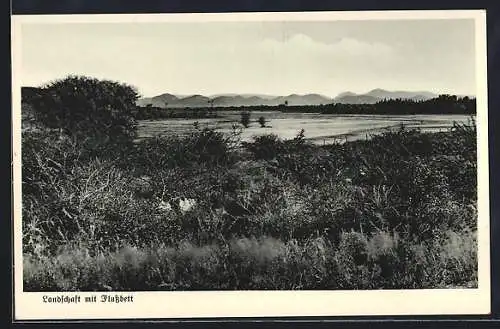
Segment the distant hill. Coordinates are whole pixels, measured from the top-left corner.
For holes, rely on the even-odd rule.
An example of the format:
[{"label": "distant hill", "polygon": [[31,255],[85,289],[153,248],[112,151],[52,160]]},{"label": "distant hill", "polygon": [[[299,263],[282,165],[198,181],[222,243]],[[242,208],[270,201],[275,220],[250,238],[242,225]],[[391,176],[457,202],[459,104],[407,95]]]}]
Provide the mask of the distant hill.
[{"label": "distant hill", "polygon": [[209,97],[201,95],[194,95],[181,98],[172,94],[166,93],[158,96],[147,98],[138,99],[137,105],[144,106],[150,104],[155,107],[182,108],[187,108],[206,107],[211,105],[209,101],[213,101],[213,106],[220,107],[256,106],[277,106],[285,103],[291,106],[308,105],[319,105],[332,103],[334,99],[318,94],[307,94],[303,95],[293,94],[286,96],[276,96],[257,94],[225,94],[213,95]]},{"label": "distant hill", "polygon": [[211,95],[210,98],[216,98],[222,96],[228,96],[232,97],[236,96],[240,96],[244,98],[253,98],[257,97],[257,98],[269,100],[278,97],[274,95],[262,94],[243,94],[231,93],[227,93],[225,94],[219,94]]},{"label": "distant hill", "polygon": [[381,100],[380,98],[374,96],[366,95],[345,95],[340,97],[336,97],[334,100],[335,103],[348,104],[373,104]]},{"label": "distant hill", "polygon": [[[218,107],[259,106],[276,106],[284,104],[292,106],[323,105],[334,103],[349,104],[372,104],[385,99],[409,99],[417,101],[422,101],[437,97],[434,93],[426,91],[390,91],[382,89],[375,89],[363,94],[358,94],[348,91],[341,93],[334,98],[318,94],[293,94],[286,96],[277,96],[261,94],[241,94],[231,93],[208,96],[200,95],[178,95],[166,93],[152,97],[141,98],[136,102],[140,106],[146,106],[150,104],[154,107],[165,108],[196,108],[213,106]],[[32,87],[22,87],[22,94],[23,100],[27,100],[40,93],[41,89]]]},{"label": "distant hill", "polygon": [[334,103],[353,104],[373,104],[379,101],[386,99],[409,99],[417,101],[422,101],[434,98],[439,95],[426,91],[419,91],[415,92],[411,91],[390,91],[382,89],[374,89],[364,94],[357,94],[350,92],[345,92],[340,94],[334,98]]},{"label": "distant hill", "polygon": [[347,96],[356,96],[356,94],[352,92],[346,91],[348,92],[343,92],[338,95],[337,94],[337,98],[341,98]]},{"label": "distant hill", "polygon": [[244,94],[230,93],[207,96],[200,95],[182,96],[167,93],[149,98],[143,98],[137,101],[138,105],[143,106],[150,104],[155,107],[167,108],[185,108],[208,107],[212,101],[215,107],[263,106],[278,106],[286,103],[291,106],[314,105],[324,105],[333,103],[352,104],[372,104],[385,99],[409,99],[417,101],[422,101],[437,97],[434,93],[426,91],[390,91],[382,89],[375,89],[363,94],[358,94],[348,91],[341,93],[334,98],[318,94],[293,94],[286,96],[277,96],[261,94]]},{"label": "distant hill", "polygon": [[263,105],[259,103],[268,101],[262,99],[257,96],[246,97],[238,95],[231,96],[229,95],[222,96],[218,96],[213,98],[213,105],[221,107],[230,106],[242,106]]},{"label": "distant hill", "polygon": [[316,94],[311,94],[301,95],[293,94],[288,96],[275,98],[280,104],[284,104],[286,101],[288,105],[294,106],[307,105],[322,105],[332,103],[332,99],[322,95]]},{"label": "distant hill", "polygon": [[154,107],[167,108],[172,108],[195,107],[205,107],[209,106],[209,102],[210,98],[200,95],[193,95],[182,97],[167,93],[153,97],[147,98],[142,98],[137,101],[137,105],[142,106],[146,106],[150,104]]},{"label": "distant hill", "polygon": [[433,93],[425,91],[419,91],[415,92],[407,91],[389,91],[382,89],[374,89],[364,95],[376,97],[383,99],[409,99],[417,97],[421,98],[430,99],[436,97],[437,95]]},{"label": "distant hill", "polygon": [[164,107],[169,104],[172,104],[178,102],[179,98],[177,96],[167,93],[150,98],[142,98],[137,101],[138,106],[145,106],[149,104],[150,104],[155,107]]},{"label": "distant hill", "polygon": [[209,105],[209,102],[207,102],[211,99],[207,97],[202,95],[194,95],[179,99],[178,103],[182,106],[193,107],[205,107]]}]

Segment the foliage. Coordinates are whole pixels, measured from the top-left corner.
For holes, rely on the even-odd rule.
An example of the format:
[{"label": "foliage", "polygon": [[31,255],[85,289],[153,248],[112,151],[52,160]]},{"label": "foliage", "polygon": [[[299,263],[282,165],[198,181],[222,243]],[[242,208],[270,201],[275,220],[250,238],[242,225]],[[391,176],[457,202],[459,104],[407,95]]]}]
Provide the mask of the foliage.
[{"label": "foliage", "polygon": [[251,115],[249,111],[244,111],[240,113],[241,118],[240,119],[240,123],[246,128],[248,128],[250,124],[250,119]]},{"label": "foliage", "polygon": [[135,136],[135,128],[136,124],[133,115],[138,97],[138,93],[133,87],[112,81],[95,79],[83,76],[70,76],[51,82],[40,91],[38,95],[32,97],[31,102],[38,120],[48,127],[62,129],[65,134],[82,138],[95,137],[102,140],[132,140]]},{"label": "foliage", "polygon": [[[477,286],[477,193],[476,128],[472,122],[466,125],[456,124],[450,131],[432,134],[403,128],[359,141],[323,146],[308,144],[301,130],[294,139],[283,140],[274,135],[256,136],[252,142],[240,143],[238,128],[228,135],[209,129],[194,129],[184,136],[166,136],[138,141],[134,147],[114,148],[116,153],[96,151],[83,139],[50,131],[23,132],[23,223],[24,287],[28,291],[91,290],[325,289],[351,289],[465,287]],[[180,203],[193,205],[183,209]]]},{"label": "foliage", "polygon": [[221,106],[210,109],[222,113],[226,111],[258,111],[277,111],[287,113],[311,113],[334,114],[367,114],[365,115],[378,114],[410,115],[417,114],[445,114],[472,115],[476,115],[476,99],[467,97],[459,97],[452,95],[438,95],[440,96],[427,100],[403,99],[386,99],[373,104],[363,104],[335,103],[319,105],[266,105],[244,106]]},{"label": "foliage", "polygon": [[338,247],[321,238],[315,238],[302,242],[292,240],[285,242],[270,237],[234,238],[221,244],[198,245],[185,241],[170,245],[159,244],[141,248],[126,245],[115,251],[92,253],[85,246],[70,244],[53,258],[44,257],[37,259],[26,254],[24,260],[24,291],[111,291],[233,290],[246,290],[250,289],[269,290],[326,289],[375,289],[381,287],[394,289],[429,288],[446,288],[463,281],[465,287],[477,287],[477,281],[469,281],[473,274],[477,257],[475,249],[475,235],[468,233],[461,235],[451,232],[441,241],[429,245],[413,246],[396,235],[384,232],[368,237],[356,232],[344,232]]},{"label": "foliage", "polygon": [[396,114],[400,115],[409,114],[465,114],[472,115],[476,114],[476,102],[475,98],[464,97],[460,97],[449,95],[439,95],[438,97],[427,100],[397,99],[388,99],[380,101],[374,104],[342,104],[338,103],[325,106],[321,112],[324,113],[380,114]]},{"label": "foliage", "polygon": [[267,122],[264,116],[260,116],[258,120],[258,122],[261,126],[263,129],[266,125],[266,121]]},{"label": "foliage", "polygon": [[188,166],[192,164],[203,164],[208,165],[227,164],[234,160],[234,150],[239,137],[237,131],[230,135],[226,135],[211,129],[205,128],[201,130],[196,129],[186,136],[161,136],[141,141],[136,147],[131,156],[136,167],[146,169],[152,171],[163,168],[170,168],[178,166]]}]

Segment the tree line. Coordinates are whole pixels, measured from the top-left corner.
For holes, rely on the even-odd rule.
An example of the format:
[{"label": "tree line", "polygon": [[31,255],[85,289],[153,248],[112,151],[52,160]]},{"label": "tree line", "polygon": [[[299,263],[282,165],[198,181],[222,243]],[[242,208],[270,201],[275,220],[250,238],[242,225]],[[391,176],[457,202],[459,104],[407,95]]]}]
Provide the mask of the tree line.
[{"label": "tree line", "polygon": [[468,97],[459,97],[455,95],[438,95],[440,96],[427,100],[397,99],[385,99],[373,104],[350,104],[336,103],[320,105],[288,105],[284,104],[277,106],[269,106],[265,105],[253,106],[233,106],[205,108],[167,109],[155,107],[139,107],[137,113],[137,119],[188,118],[204,118],[217,117],[217,113],[228,111],[277,111],[287,113],[310,113],[333,114],[377,114],[386,115],[390,114],[399,115],[426,114],[451,114],[476,115],[476,99]]},{"label": "tree line", "polygon": [[476,99],[467,97],[458,97],[455,95],[439,95],[438,97],[427,100],[395,99],[388,99],[380,101],[374,104],[332,104],[328,105],[322,109],[321,113],[330,114],[340,113],[357,114],[469,114],[467,115],[476,114]]},{"label": "tree line", "polygon": [[[70,127],[74,123],[90,122],[79,117],[83,113],[86,118],[98,119],[96,121],[121,119],[120,126],[130,132],[132,123],[128,119],[147,120],[175,118],[216,118],[220,112],[231,111],[249,112],[254,111],[277,111],[287,113],[355,114],[394,114],[401,115],[424,114],[449,114],[476,115],[476,99],[468,97],[459,97],[455,95],[443,95],[427,100],[397,99],[385,99],[373,104],[348,104],[336,103],[320,105],[294,105],[282,104],[278,106],[238,106],[220,107],[210,106],[198,108],[184,108],[168,109],[150,106],[137,106],[138,92],[132,87],[109,81],[101,81],[86,77],[69,76],[65,79],[58,80],[42,88],[22,87],[22,101],[32,105],[37,113],[48,125],[64,126],[72,130],[78,130],[82,127]],[[80,98],[86,100],[76,104],[73,99],[66,99],[68,94],[80,94]],[[118,107],[126,110],[121,110],[119,115],[111,109]],[[107,115],[111,115],[109,119],[102,118]],[[83,109],[78,107],[84,103]],[[97,107],[102,110],[96,112]],[[107,107],[109,111],[102,109]]]}]

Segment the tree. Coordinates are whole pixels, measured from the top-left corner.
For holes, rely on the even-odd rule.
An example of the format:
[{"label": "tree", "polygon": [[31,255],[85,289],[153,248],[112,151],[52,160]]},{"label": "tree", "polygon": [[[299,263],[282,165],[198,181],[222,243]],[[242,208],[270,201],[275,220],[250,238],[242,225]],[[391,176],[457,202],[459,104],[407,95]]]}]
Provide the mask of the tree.
[{"label": "tree", "polygon": [[210,99],[209,98],[208,103],[210,107],[209,111],[207,111],[209,116],[212,117],[216,117],[216,115],[215,115],[213,107],[214,107],[214,99]]},{"label": "tree", "polygon": [[246,128],[248,128],[250,124],[250,116],[251,116],[249,111],[244,111],[240,113],[241,117],[240,121],[242,125]]},{"label": "tree", "polygon": [[288,106],[288,100],[285,100],[284,103],[279,104],[279,108],[283,111],[286,111],[286,107]]},{"label": "tree", "polygon": [[65,78],[50,83],[42,89],[41,95],[33,100],[33,107],[38,120],[50,128],[58,128],[65,134],[76,137],[95,138],[101,141],[107,141],[130,140],[134,138],[136,133],[136,122],[134,118],[134,113],[139,95],[135,87],[113,81],[107,80],[99,80],[91,77],[71,75]]},{"label": "tree", "polygon": [[264,116],[260,116],[258,120],[258,123],[262,126],[260,127],[264,128],[266,124],[266,120]]}]

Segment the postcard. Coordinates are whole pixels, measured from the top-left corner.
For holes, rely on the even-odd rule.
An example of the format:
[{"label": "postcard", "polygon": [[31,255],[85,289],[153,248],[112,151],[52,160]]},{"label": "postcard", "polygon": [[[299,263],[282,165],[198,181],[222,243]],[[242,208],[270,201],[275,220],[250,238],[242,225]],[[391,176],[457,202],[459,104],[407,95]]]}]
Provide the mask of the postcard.
[{"label": "postcard", "polygon": [[486,16],[484,10],[301,12],[193,14],[48,15],[12,16],[14,221],[14,320],[179,319],[265,317],[489,314],[490,310],[490,272]]}]

